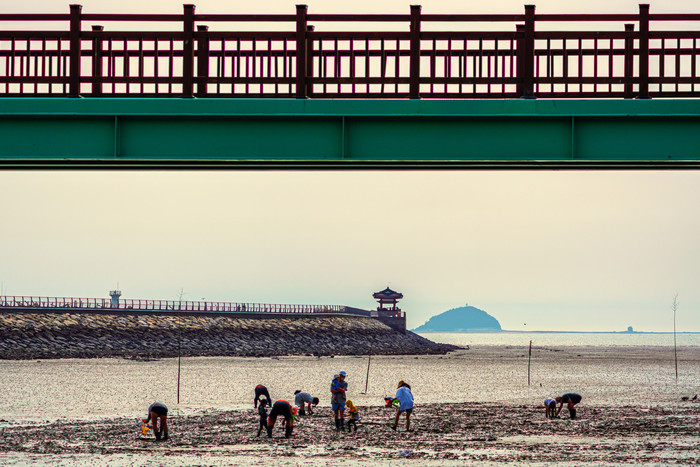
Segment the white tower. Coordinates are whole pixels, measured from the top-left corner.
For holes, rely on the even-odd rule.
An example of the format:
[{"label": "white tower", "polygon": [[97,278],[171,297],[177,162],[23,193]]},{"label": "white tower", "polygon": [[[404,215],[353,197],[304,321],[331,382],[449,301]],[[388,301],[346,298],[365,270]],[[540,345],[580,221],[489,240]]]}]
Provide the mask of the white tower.
[{"label": "white tower", "polygon": [[119,308],[119,299],[122,293],[120,290],[113,290],[109,292],[111,299],[110,307],[113,308]]}]

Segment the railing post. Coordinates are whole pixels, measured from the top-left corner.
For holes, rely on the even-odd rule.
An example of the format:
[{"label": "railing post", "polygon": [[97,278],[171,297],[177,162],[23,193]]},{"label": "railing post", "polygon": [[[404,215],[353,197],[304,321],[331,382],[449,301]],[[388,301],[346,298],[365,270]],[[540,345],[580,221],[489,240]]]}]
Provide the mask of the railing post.
[{"label": "railing post", "polygon": [[210,46],[209,48],[208,26],[204,25],[200,25],[196,27],[199,34],[197,41],[197,97],[207,97],[207,86],[209,75],[209,58]]},{"label": "railing post", "polygon": [[313,40],[309,33],[313,33],[316,27],[312,25],[307,25],[306,48],[306,59],[306,77],[305,81],[306,97],[313,97],[313,80],[312,82],[313,74]]},{"label": "railing post", "polygon": [[306,88],[307,56],[306,40],[307,32],[307,15],[308,5],[296,5],[296,98],[304,98],[308,97]]},{"label": "railing post", "polygon": [[92,30],[96,35],[93,39],[92,49],[93,53],[92,62],[92,96],[98,97],[102,95],[102,50],[103,50],[101,33],[104,29],[103,26],[97,25],[93,25]]},{"label": "railing post", "polygon": [[633,89],[634,77],[634,71],[633,67],[634,57],[634,24],[625,24],[624,26],[626,34],[625,39],[624,73],[624,98],[629,99],[634,97]]},{"label": "railing post", "polygon": [[421,5],[410,5],[411,14],[410,27],[410,52],[409,75],[409,99],[420,99],[420,46],[421,18]]},{"label": "railing post", "polygon": [[517,24],[516,27],[516,80],[516,92],[517,96],[522,97],[524,94],[524,83],[523,79],[524,73],[523,67],[525,62],[524,55],[524,37],[525,25],[521,24]]},{"label": "railing post", "polygon": [[518,69],[522,71],[522,87],[520,96],[523,98],[535,98],[534,89],[534,70],[535,62],[534,49],[535,17],[535,5],[525,5],[525,24],[523,30],[524,36],[522,41],[523,49],[522,54],[518,54],[519,61],[522,60],[522,65],[518,64]]},{"label": "railing post", "polygon": [[194,17],[195,9],[195,5],[191,4],[184,4],[183,34],[183,97],[190,98],[194,96],[193,92],[194,56],[194,26],[195,22]]},{"label": "railing post", "polygon": [[70,58],[69,71],[69,97],[80,97],[80,81],[81,45],[80,41],[81,25],[81,12],[82,6],[78,4],[70,4],[70,22],[69,45],[69,54]]},{"label": "railing post", "polygon": [[639,7],[639,68],[639,93],[638,97],[642,99],[650,99],[649,90],[649,4],[640,4]]}]

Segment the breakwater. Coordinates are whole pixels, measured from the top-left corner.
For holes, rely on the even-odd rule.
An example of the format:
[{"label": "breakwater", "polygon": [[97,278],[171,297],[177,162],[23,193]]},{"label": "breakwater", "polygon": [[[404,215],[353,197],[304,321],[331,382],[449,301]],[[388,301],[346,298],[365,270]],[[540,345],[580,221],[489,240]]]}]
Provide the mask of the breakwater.
[{"label": "breakwater", "polygon": [[291,355],[365,355],[371,350],[375,354],[444,354],[458,347],[436,343],[410,332],[400,333],[374,319],[354,316],[316,316],[281,317],[274,319],[255,319],[221,316],[182,316],[146,314],[14,313],[0,313],[0,359],[92,358],[100,357],[149,358],[174,357],[178,355],[178,342],[182,356],[268,356]]}]

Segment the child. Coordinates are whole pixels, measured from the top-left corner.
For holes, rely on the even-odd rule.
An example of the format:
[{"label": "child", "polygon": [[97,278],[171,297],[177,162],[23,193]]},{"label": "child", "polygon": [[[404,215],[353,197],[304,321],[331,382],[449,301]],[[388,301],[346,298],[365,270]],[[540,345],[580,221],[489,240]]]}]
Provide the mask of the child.
[{"label": "child", "polygon": [[259,422],[259,428],[257,434],[258,438],[259,437],[261,433],[265,428],[266,430],[267,422],[267,413],[266,404],[262,403],[261,403],[258,408],[258,413],[260,417]]},{"label": "child", "polygon": [[392,429],[396,432],[398,425],[401,412],[406,414],[406,430],[407,432],[411,431],[410,426],[410,418],[414,405],[414,401],[410,386],[402,380],[400,380],[395,397],[399,402],[399,408],[398,408]]},{"label": "child", "polygon": [[546,418],[555,418],[556,405],[557,405],[555,398],[547,397],[544,402],[545,408],[545,414]]},{"label": "child", "polygon": [[347,425],[348,432],[351,432],[353,427],[355,432],[357,431],[356,421],[359,420],[359,412],[358,410],[351,400],[347,400],[345,405],[348,409],[348,415],[349,419]]}]

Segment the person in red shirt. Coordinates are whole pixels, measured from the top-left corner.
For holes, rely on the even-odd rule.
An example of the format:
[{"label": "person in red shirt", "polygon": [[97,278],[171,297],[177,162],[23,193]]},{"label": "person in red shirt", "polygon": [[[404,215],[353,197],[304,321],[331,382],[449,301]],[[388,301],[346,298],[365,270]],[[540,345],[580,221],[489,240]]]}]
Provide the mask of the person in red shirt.
[{"label": "person in red shirt", "polygon": [[283,416],[284,418],[283,426],[285,426],[285,437],[288,438],[291,436],[297,411],[296,407],[293,407],[288,401],[278,400],[273,404],[267,420],[267,434],[270,439],[272,436],[272,430],[276,422],[277,416]]}]

